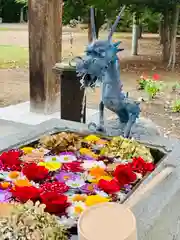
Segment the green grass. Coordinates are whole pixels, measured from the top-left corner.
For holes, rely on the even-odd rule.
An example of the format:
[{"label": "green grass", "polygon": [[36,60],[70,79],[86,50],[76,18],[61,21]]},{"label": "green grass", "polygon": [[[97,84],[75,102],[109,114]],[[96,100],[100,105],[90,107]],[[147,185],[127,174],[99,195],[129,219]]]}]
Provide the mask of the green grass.
[{"label": "green grass", "polygon": [[19,47],[19,46],[4,45],[0,45],[0,67],[1,69],[14,68],[26,68],[28,65],[28,48]]},{"label": "green grass", "polygon": [[10,28],[4,27],[0,27],[0,31],[25,31],[28,29],[24,28]]}]

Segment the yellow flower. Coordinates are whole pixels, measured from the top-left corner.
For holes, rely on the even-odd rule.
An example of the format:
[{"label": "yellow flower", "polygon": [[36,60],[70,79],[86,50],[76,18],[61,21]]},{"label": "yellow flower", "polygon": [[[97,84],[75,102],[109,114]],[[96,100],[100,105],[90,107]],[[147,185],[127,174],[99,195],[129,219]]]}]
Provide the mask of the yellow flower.
[{"label": "yellow flower", "polygon": [[19,187],[28,186],[32,186],[32,185],[28,179],[19,179],[15,181],[14,184]]},{"label": "yellow flower", "polygon": [[80,148],[79,152],[80,152],[81,155],[86,155],[96,159],[97,157],[98,159],[98,155],[92,152],[90,149],[86,148]]},{"label": "yellow flower", "polygon": [[25,154],[29,154],[32,153],[35,149],[36,148],[30,147],[24,147],[21,149]]},{"label": "yellow flower", "polygon": [[50,171],[55,171],[61,168],[62,164],[59,162],[53,161],[49,161],[51,162],[39,162],[38,164],[39,166],[43,166]]},{"label": "yellow flower", "polygon": [[98,178],[98,183],[99,181],[99,180],[104,179],[102,180],[110,181],[114,178],[110,176],[102,176]]},{"label": "yellow flower", "polygon": [[85,137],[84,140],[88,142],[96,142],[100,140],[100,138],[95,135],[89,135]]},{"label": "yellow flower", "polygon": [[88,206],[92,206],[100,203],[109,202],[110,200],[110,199],[103,197],[99,195],[90,195],[92,196],[88,196],[85,202],[86,205]]}]

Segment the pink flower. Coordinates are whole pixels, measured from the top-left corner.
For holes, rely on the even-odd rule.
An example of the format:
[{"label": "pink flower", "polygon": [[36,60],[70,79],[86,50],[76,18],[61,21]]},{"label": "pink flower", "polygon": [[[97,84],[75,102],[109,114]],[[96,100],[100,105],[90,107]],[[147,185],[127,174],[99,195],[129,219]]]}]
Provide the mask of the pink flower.
[{"label": "pink flower", "polygon": [[156,81],[160,79],[160,75],[159,74],[155,74],[151,77],[154,78],[152,79]]}]

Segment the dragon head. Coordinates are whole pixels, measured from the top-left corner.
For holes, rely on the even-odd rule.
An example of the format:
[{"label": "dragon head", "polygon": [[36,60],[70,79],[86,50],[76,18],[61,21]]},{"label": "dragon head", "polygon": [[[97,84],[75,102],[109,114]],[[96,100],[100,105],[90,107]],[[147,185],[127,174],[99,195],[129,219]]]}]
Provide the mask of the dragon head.
[{"label": "dragon head", "polygon": [[119,44],[121,43],[120,41],[115,43],[112,42],[112,36],[115,31],[117,26],[120,19],[121,13],[124,11],[125,7],[123,7],[116,20],[113,26],[112,27],[107,40],[97,40],[96,35],[95,27],[94,14],[94,10],[95,9],[91,8],[91,22],[93,39],[91,43],[87,46],[85,53],[86,53],[85,56],[81,57],[76,57],[75,59],[78,76],[82,77],[82,85],[86,87],[87,86],[91,86],[96,84],[97,80],[101,81],[101,80],[108,68],[110,64],[117,61],[118,60],[117,55],[118,52],[123,50],[124,49],[119,49]]}]

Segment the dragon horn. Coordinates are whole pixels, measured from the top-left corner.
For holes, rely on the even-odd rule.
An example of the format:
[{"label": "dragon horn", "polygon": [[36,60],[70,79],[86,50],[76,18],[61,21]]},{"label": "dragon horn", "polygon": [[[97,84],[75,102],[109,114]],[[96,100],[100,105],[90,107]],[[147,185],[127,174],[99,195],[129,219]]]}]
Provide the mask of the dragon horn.
[{"label": "dragon horn", "polygon": [[121,17],[121,15],[124,11],[126,6],[124,5],[121,10],[118,16],[117,17],[115,22],[111,28],[108,38],[108,40],[111,40],[113,33],[114,33],[119,22]]},{"label": "dragon horn", "polygon": [[94,41],[96,38],[96,34],[95,19],[94,9],[95,8],[91,7],[90,12],[91,27],[92,33],[92,37]]}]

